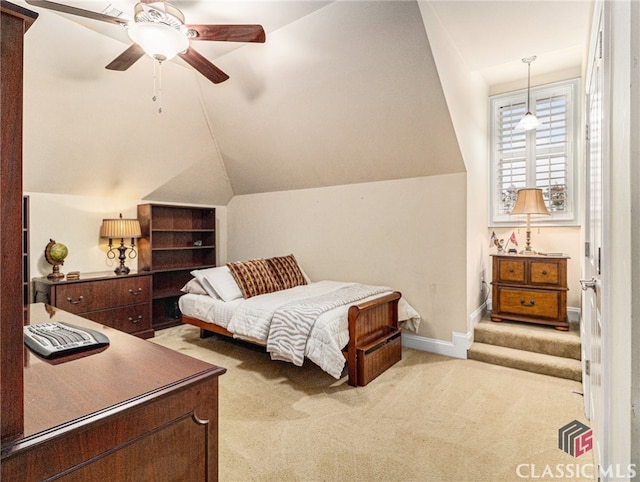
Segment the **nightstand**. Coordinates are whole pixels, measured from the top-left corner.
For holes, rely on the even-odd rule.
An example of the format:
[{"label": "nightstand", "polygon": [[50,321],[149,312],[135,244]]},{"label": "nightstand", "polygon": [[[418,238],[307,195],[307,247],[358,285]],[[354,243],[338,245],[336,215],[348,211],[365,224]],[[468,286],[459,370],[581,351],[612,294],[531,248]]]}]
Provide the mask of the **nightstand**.
[{"label": "nightstand", "polygon": [[491,320],[497,322],[509,320],[555,326],[557,330],[565,331],[569,329],[566,306],[567,286],[567,256],[517,255],[497,255],[492,255],[493,259],[492,281],[493,291]]},{"label": "nightstand", "polygon": [[50,280],[45,277],[34,279],[35,302],[42,302],[102,324],[144,338],[153,337],[154,332],[151,326],[151,302],[152,276],[148,273],[131,274],[119,277],[112,272],[100,272],[98,273],[83,273],[79,280]]}]

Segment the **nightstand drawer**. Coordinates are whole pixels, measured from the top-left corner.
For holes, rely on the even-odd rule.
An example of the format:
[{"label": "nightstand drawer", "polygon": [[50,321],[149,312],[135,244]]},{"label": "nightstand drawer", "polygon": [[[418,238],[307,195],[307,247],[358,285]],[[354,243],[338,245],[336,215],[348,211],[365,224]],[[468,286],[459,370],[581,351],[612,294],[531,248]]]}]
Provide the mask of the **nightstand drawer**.
[{"label": "nightstand drawer", "polygon": [[105,309],[117,306],[124,306],[139,303],[149,302],[151,294],[151,277],[147,276],[135,277],[73,283],[56,286],[55,295],[55,305],[64,310],[76,314]]},{"label": "nightstand drawer", "polygon": [[532,261],[530,264],[530,283],[535,285],[558,286],[560,285],[560,271],[558,263],[552,262],[548,262]]},{"label": "nightstand drawer", "polygon": [[498,295],[500,303],[500,309],[501,313],[555,319],[559,317],[560,299],[560,293],[556,291],[542,291],[526,290],[498,287]]},{"label": "nightstand drawer", "polygon": [[524,260],[520,259],[500,259],[498,263],[498,271],[497,269],[498,279],[493,281],[512,283],[524,283],[526,271],[525,268],[526,264]]},{"label": "nightstand drawer", "polygon": [[108,310],[98,311],[84,314],[83,316],[94,321],[121,331],[129,333],[136,333],[151,330],[151,316],[149,303],[140,304]]}]

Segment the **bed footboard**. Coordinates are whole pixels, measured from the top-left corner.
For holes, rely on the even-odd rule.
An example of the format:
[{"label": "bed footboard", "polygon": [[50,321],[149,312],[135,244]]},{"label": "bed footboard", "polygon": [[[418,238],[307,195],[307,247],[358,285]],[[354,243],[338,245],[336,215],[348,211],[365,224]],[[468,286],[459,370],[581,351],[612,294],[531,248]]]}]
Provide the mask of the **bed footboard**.
[{"label": "bed footboard", "polygon": [[344,352],[348,366],[348,384],[354,386],[364,386],[401,359],[401,333],[398,320],[398,303],[401,296],[400,292],[394,292],[388,295],[357,305],[351,306],[348,313],[349,335],[349,342]]}]

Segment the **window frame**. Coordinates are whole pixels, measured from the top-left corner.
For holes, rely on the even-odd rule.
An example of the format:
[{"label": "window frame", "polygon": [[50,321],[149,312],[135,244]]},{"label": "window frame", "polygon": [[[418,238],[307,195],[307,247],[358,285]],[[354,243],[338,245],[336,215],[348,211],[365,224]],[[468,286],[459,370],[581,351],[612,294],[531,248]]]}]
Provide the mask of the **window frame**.
[{"label": "window frame", "polygon": [[[567,183],[566,210],[559,212],[551,212],[551,216],[533,216],[531,221],[537,225],[562,226],[579,226],[579,197],[578,158],[580,150],[580,79],[576,78],[530,88],[530,109],[535,115],[536,99],[552,96],[560,93],[567,96],[567,130],[568,134],[567,145]],[[522,216],[514,216],[499,213],[501,192],[498,188],[498,143],[497,134],[498,120],[497,116],[501,106],[527,101],[527,89],[508,92],[489,97],[489,147],[490,153],[489,166],[489,196],[488,201],[489,227],[516,226],[522,223]],[[535,183],[535,151],[535,136],[536,130],[526,131],[526,162],[527,180],[526,187],[534,187]]]}]

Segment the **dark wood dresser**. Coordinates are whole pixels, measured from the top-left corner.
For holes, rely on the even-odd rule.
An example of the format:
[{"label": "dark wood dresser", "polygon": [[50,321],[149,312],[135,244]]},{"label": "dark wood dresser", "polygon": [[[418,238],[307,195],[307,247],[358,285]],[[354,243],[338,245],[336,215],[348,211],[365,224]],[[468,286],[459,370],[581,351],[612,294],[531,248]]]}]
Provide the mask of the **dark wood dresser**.
[{"label": "dark wood dresser", "polygon": [[112,272],[84,273],[79,280],[50,280],[45,277],[34,279],[35,301],[46,303],[97,322],[143,338],[148,338],[154,335],[151,323],[152,276],[148,273],[142,273],[117,276]]},{"label": "dark wood dresser", "polygon": [[497,255],[492,255],[493,259],[492,280],[493,291],[491,320],[498,322],[505,320],[509,320],[555,326],[559,330],[565,331],[569,329],[566,306],[567,288],[567,256],[517,255]]},{"label": "dark wood dresser", "polygon": [[61,481],[126,480],[149,481],[216,481],[218,476],[218,378],[225,370],[111,328],[104,326],[44,304],[33,304],[28,307],[28,322],[35,324],[51,321],[62,321],[100,331],[110,338],[110,345],[101,351],[76,354],[52,363],[39,358],[25,348],[24,357],[24,433],[21,438],[2,444],[1,479],[8,481],[36,481],[56,479]]}]

